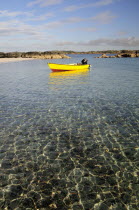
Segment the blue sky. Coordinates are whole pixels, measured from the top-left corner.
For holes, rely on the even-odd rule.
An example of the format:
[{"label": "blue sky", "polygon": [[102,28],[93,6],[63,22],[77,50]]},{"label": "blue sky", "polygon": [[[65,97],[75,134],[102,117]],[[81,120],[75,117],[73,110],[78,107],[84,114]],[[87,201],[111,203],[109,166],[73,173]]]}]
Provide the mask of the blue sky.
[{"label": "blue sky", "polygon": [[37,51],[60,50],[88,51],[101,50],[109,50],[117,49],[115,50],[128,49],[139,49],[139,24],[136,22],[139,22],[139,0],[0,0],[0,52],[21,51]]}]

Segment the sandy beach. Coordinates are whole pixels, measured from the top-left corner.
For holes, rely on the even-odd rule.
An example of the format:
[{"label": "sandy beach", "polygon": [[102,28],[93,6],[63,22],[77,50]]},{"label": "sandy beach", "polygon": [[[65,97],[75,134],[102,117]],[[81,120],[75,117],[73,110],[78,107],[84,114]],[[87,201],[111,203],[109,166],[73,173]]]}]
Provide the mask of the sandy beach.
[{"label": "sandy beach", "polygon": [[0,58],[0,63],[14,62],[23,61],[28,60],[32,60],[35,58]]}]

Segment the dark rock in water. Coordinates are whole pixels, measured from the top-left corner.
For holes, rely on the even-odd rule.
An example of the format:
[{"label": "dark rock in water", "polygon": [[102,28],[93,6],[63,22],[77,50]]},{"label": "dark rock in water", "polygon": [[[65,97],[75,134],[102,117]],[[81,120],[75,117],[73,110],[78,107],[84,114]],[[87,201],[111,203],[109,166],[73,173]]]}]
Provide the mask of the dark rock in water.
[{"label": "dark rock in water", "polygon": [[127,210],[127,209],[123,203],[119,201],[120,202],[118,202],[114,205],[114,209],[117,210]]},{"label": "dark rock in water", "polygon": [[74,204],[76,205],[73,205],[73,210],[78,210],[76,209],[80,210],[83,210],[84,209],[82,205],[78,204]]},{"label": "dark rock in water", "polygon": [[[22,199],[14,199],[14,200],[10,202],[10,207],[11,209],[15,209],[19,207],[20,206],[21,200]],[[21,207],[24,209],[25,209],[25,207]],[[20,209],[21,208],[19,208],[19,209]]]},{"label": "dark rock in water", "polygon": [[51,152],[49,152],[49,157],[53,159],[56,159],[59,153],[55,151]]},{"label": "dark rock in water", "polygon": [[116,153],[118,154],[114,154],[114,158],[116,158],[116,159],[121,161],[125,161],[125,157],[120,154]]},{"label": "dark rock in water", "polygon": [[5,196],[6,198],[11,200],[12,199],[19,197],[20,195],[23,191],[22,187],[19,185],[11,185],[9,189],[5,192]]},{"label": "dark rock in water", "polygon": [[73,163],[70,159],[66,158],[64,158],[61,165],[63,167],[63,171],[66,172],[72,170],[74,168],[74,164]]},{"label": "dark rock in water", "polygon": [[67,210],[68,209],[64,202],[62,200],[58,199],[59,200],[55,200],[55,202],[57,209],[62,210]]},{"label": "dark rock in water", "polygon": [[[112,197],[112,198],[108,198],[108,197],[106,198],[104,203],[107,206],[107,210],[111,206],[115,204],[116,201],[115,201],[115,199]],[[111,195],[112,196],[112,195]]]},{"label": "dark rock in water", "polygon": [[35,209],[35,207],[32,199],[30,198],[23,198],[25,199],[20,199],[20,206],[18,206],[22,208],[20,209],[24,208],[22,209],[26,208],[27,209],[28,208]]},{"label": "dark rock in water", "polygon": [[46,195],[51,195],[52,191],[52,186],[53,185],[49,184],[43,182],[39,184],[40,190]]},{"label": "dark rock in water", "polygon": [[[103,166],[101,167],[97,167],[95,171],[97,174],[101,175],[106,175],[107,173],[107,167]],[[97,172],[98,172],[99,173],[97,173]]]},{"label": "dark rock in water", "polygon": [[46,209],[50,209],[49,205],[52,204],[53,200],[49,197],[47,197],[47,198],[39,200],[36,204],[37,209],[41,209],[42,208]]},{"label": "dark rock in water", "polygon": [[131,149],[126,149],[125,154],[129,160],[130,160],[134,161],[135,159],[135,153],[136,153],[135,149],[129,148]]},{"label": "dark rock in water", "polygon": [[111,169],[110,169],[107,171],[107,175],[110,175],[115,174],[113,170]]},{"label": "dark rock in water", "polygon": [[69,134],[67,132],[63,132],[59,135],[60,139],[65,140],[65,142],[68,142],[70,138]]},{"label": "dark rock in water", "polygon": [[24,171],[23,167],[19,166],[16,167],[12,170],[14,170],[14,174],[22,173]]},{"label": "dark rock in water", "polygon": [[0,200],[0,209],[6,209],[6,202],[4,200]]},{"label": "dark rock in water", "polygon": [[86,196],[88,200],[92,200],[93,198],[93,201],[96,197],[96,193],[91,193],[91,192],[86,195]]},{"label": "dark rock in water", "polygon": [[62,200],[68,195],[68,193],[67,189],[63,188],[65,189],[61,188],[60,190],[61,190],[60,196]]},{"label": "dark rock in water", "polygon": [[113,186],[117,185],[117,183],[115,179],[115,177],[112,177],[110,176],[106,178],[106,181],[111,185],[109,186]]},{"label": "dark rock in water", "polygon": [[12,168],[12,165],[10,161],[8,160],[3,160],[1,166],[2,168],[7,169]]},{"label": "dark rock in water", "polygon": [[99,205],[99,210],[104,210],[108,209],[108,207],[105,203],[101,203],[100,207]]},{"label": "dark rock in water", "polygon": [[51,183],[53,186],[58,186],[59,184],[59,180],[57,179],[53,179],[52,178]]},{"label": "dark rock in water", "polygon": [[26,195],[31,198],[36,202],[36,200],[40,200],[41,197],[39,193],[32,191],[31,191]]},{"label": "dark rock in water", "polygon": [[0,176],[0,187],[4,187],[4,186],[8,185],[8,176],[3,174],[2,174]]},{"label": "dark rock in water", "polygon": [[100,177],[96,177],[96,179],[97,185],[101,185],[105,184],[106,180],[104,178]]},{"label": "dark rock in water", "polygon": [[[93,206],[94,206],[95,203],[91,200],[89,201],[90,200],[86,200],[83,202],[84,208],[85,210],[89,210],[93,209],[94,210]],[[96,200],[97,203],[101,202],[99,201],[101,200]],[[96,208],[95,207],[95,209],[96,209]],[[98,208],[97,207],[97,209],[98,209]]]},{"label": "dark rock in water", "polygon": [[39,170],[39,165],[38,167],[37,163],[32,162],[28,162],[27,165],[28,170],[37,171]]},{"label": "dark rock in water", "polygon": [[51,182],[52,186],[54,186],[62,189],[66,188],[66,184],[65,180],[61,179],[52,179]]},{"label": "dark rock in water", "polygon": [[0,192],[0,199],[4,199],[3,198],[4,193],[1,191]]},{"label": "dark rock in water", "polygon": [[74,194],[70,196],[71,201],[72,203],[77,202],[79,202],[79,198],[78,194]]},{"label": "dark rock in water", "polygon": [[10,160],[14,158],[15,157],[15,153],[9,152],[8,152],[6,156],[6,158]]},{"label": "dark rock in water", "polygon": [[65,198],[64,202],[67,206],[70,205],[71,202],[69,198]]},{"label": "dark rock in water", "polygon": [[95,169],[96,168],[95,164],[96,166],[97,162],[96,160],[88,160],[86,164],[85,165],[86,167],[91,169]]},{"label": "dark rock in water", "polygon": [[126,204],[130,202],[131,198],[131,195],[128,193],[122,193],[120,196],[120,197],[122,201],[122,202]]},{"label": "dark rock in water", "polygon": [[83,148],[82,147],[78,147],[71,150],[71,155],[73,156],[77,156],[84,157]]},{"label": "dark rock in water", "polygon": [[74,191],[71,192],[69,198],[70,196],[70,199],[72,203],[79,202],[79,199],[78,192],[74,190]]}]

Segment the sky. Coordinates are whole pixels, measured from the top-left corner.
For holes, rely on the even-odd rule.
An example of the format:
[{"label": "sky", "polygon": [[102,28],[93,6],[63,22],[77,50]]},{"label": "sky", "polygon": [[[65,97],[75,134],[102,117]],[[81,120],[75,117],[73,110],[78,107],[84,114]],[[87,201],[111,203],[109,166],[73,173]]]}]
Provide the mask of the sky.
[{"label": "sky", "polygon": [[62,50],[85,51],[110,50],[121,50],[125,49],[134,50],[139,50],[139,0],[0,0],[0,52],[10,52],[19,51],[23,52],[30,51],[43,51]]}]

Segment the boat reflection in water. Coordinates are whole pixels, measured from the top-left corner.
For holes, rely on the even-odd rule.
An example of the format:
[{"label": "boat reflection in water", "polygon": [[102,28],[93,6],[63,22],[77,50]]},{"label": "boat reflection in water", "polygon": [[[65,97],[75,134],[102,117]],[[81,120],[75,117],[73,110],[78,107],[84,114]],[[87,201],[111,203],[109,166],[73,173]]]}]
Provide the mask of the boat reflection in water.
[{"label": "boat reflection in water", "polygon": [[51,72],[49,75],[49,84],[67,84],[69,82],[73,82],[80,79],[81,84],[82,83],[86,83],[84,79],[85,79],[85,78],[89,73],[90,70],[88,69],[82,69],[84,70],[67,71],[55,72]]}]

